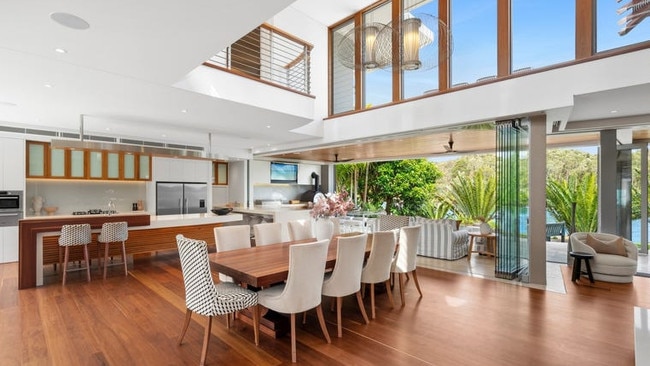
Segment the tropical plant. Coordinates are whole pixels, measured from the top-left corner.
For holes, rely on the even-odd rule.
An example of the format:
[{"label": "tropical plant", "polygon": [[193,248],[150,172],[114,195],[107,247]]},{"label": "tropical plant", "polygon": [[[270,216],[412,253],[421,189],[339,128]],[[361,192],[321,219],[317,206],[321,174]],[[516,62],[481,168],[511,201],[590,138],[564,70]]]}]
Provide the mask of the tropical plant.
[{"label": "tropical plant", "polygon": [[445,200],[448,206],[452,208],[456,216],[456,218],[465,222],[473,222],[477,220],[488,221],[492,220],[495,214],[496,200],[496,181],[494,175],[486,171],[480,170],[474,172],[473,176],[468,177],[457,175],[451,182],[448,187],[442,187],[443,191],[439,196]]},{"label": "tropical plant", "polygon": [[595,173],[589,173],[582,175],[572,174],[566,179],[548,179],[546,189],[547,209],[556,220],[565,222],[570,226],[572,222],[573,214],[573,203],[575,203],[575,227],[570,231],[596,232],[598,225],[597,217],[598,209],[598,195],[596,177]]}]

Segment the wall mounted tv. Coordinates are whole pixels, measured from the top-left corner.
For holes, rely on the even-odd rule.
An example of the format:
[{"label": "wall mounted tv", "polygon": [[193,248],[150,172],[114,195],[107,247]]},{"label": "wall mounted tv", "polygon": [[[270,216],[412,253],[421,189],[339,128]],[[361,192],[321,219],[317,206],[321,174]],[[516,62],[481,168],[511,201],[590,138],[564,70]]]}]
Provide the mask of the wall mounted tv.
[{"label": "wall mounted tv", "polygon": [[270,177],[271,183],[297,183],[298,177],[298,166],[297,164],[278,162],[270,162]]}]

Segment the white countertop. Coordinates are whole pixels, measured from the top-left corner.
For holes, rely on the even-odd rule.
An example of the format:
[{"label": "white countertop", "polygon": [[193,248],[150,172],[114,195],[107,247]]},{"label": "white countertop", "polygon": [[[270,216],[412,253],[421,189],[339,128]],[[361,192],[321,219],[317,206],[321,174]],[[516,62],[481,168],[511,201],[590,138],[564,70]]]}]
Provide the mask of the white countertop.
[{"label": "white countertop", "polygon": [[22,220],[34,220],[51,219],[72,218],[95,217],[121,216],[146,215],[149,213],[145,211],[129,211],[124,213],[120,212],[113,214],[97,214],[79,215],[65,214],[43,215],[32,215],[24,217]]},{"label": "white countertop", "polygon": [[238,213],[244,213],[266,215],[273,215],[279,212],[302,211],[310,211],[303,202],[302,204],[287,204],[279,206],[266,206],[256,205],[254,208],[240,207],[233,208],[233,212]]}]

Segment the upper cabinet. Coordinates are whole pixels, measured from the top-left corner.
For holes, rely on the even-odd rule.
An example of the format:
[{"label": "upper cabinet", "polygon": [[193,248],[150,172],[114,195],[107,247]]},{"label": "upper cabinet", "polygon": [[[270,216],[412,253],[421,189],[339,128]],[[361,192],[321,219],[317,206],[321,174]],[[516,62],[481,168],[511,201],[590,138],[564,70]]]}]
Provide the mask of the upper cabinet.
[{"label": "upper cabinet", "polygon": [[251,184],[270,184],[270,161],[251,160],[250,163],[250,180]]},{"label": "upper cabinet", "polygon": [[213,161],[213,178],[214,176],[213,183],[215,185],[228,185],[228,163],[221,161]]},{"label": "upper cabinet", "polygon": [[151,173],[150,155],[112,151],[94,150],[83,150],[63,148],[52,148],[48,142],[27,141],[25,150],[27,155],[26,178],[88,179],[99,180],[150,180]]},{"label": "upper cabinet", "polygon": [[158,181],[207,183],[211,182],[211,176],[212,162],[208,160],[202,160],[178,158],[173,158],[155,157],[153,160],[153,180]]},{"label": "upper cabinet", "polygon": [[9,138],[0,138],[0,190],[23,190],[25,185],[25,176],[19,172],[25,171],[25,148],[23,139]]}]

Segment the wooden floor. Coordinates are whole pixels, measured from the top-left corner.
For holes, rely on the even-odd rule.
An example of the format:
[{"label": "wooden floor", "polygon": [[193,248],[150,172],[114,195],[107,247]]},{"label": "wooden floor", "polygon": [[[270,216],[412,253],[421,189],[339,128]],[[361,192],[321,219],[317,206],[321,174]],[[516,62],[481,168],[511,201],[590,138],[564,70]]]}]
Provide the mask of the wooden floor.
[{"label": "wooden floor", "polygon": [[[650,278],[635,277],[634,284],[621,285],[598,282],[595,287],[574,284],[566,280],[567,293],[563,294],[435,270],[420,268],[417,272],[424,295],[420,300],[411,280],[407,285],[406,307],[399,307],[398,288],[393,289],[398,307],[391,311],[384,294],[378,295],[378,318],[364,325],[353,296],[344,300],[344,338],[336,338],[335,315],[326,307],[325,314],[332,340],[332,344],[325,344],[314,313],[310,313],[306,325],[298,330],[298,364],[311,365],[634,365],[633,306],[650,307]],[[185,312],[183,284],[177,254],[164,254],[153,258],[136,260],[127,278],[116,268],[105,282],[95,268],[92,282],[86,283],[80,273],[70,275],[65,289],[58,284],[17,291],[17,263],[0,265],[0,365],[196,365],[199,359],[205,318],[195,315],[182,346],[175,345]],[[211,365],[291,365],[289,337],[275,339],[262,334],[259,347],[254,346],[252,327],[237,319],[229,331],[221,318],[213,327],[207,362]],[[570,278],[570,270],[563,265],[563,277]]]}]

